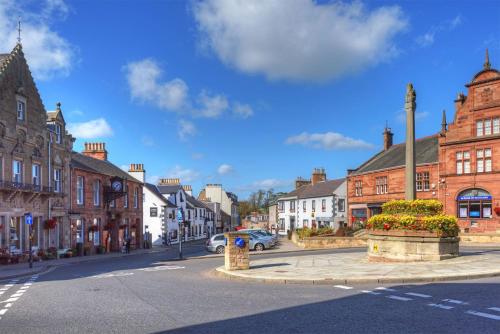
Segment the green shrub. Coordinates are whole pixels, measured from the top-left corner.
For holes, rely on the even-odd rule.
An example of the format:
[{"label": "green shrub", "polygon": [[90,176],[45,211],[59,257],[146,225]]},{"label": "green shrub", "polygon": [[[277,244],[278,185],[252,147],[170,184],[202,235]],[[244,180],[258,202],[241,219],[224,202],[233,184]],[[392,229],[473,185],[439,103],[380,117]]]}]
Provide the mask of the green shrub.
[{"label": "green shrub", "polygon": [[459,229],[456,217],[442,214],[430,216],[418,217],[410,215],[402,215],[380,214],[371,217],[367,223],[367,228],[377,230],[410,230],[419,231],[440,232],[447,235],[452,236],[458,235]]},{"label": "green shrub", "polygon": [[382,205],[382,209],[383,213],[388,214],[396,214],[419,215],[437,215],[443,213],[443,206],[441,202],[437,200],[416,200],[412,201],[404,200],[394,200],[385,203]]}]

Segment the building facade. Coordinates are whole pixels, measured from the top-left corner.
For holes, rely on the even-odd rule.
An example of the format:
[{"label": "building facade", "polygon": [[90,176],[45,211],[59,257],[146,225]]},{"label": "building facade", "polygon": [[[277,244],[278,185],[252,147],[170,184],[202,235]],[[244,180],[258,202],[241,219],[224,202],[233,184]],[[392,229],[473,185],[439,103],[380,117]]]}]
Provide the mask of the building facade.
[{"label": "building facade", "polygon": [[230,224],[225,223],[222,229],[225,232],[234,230],[234,228],[240,225],[240,219],[238,209],[239,206],[238,201],[238,197],[234,194],[230,192],[227,192],[223,189],[221,184],[207,184],[205,188],[199,193],[198,199],[205,202],[210,202],[219,203],[222,212],[220,217],[223,217],[222,221],[226,221],[225,217],[230,216]]},{"label": "building facade", "polygon": [[[444,110],[440,133],[416,140],[416,181],[417,199],[438,199],[443,203],[445,212],[458,218],[462,232],[500,232],[500,151],[500,72],[492,68],[487,55],[482,70],[475,75],[470,83],[466,84],[467,94],[459,93],[455,103],[455,114],[452,123],[448,125]],[[392,145],[392,133],[387,128],[384,132],[384,150],[371,158],[355,170],[349,170],[347,179],[348,189],[350,223],[362,225],[367,218],[381,212],[381,205],[388,200],[397,199],[404,199],[405,179],[405,144]]]}]

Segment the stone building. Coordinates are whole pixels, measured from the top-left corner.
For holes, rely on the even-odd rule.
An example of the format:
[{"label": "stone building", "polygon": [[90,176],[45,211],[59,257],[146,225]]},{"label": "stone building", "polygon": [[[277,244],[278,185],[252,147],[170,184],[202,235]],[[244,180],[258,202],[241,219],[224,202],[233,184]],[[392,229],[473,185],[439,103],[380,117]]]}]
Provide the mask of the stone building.
[{"label": "stone building", "polygon": [[71,246],[76,247],[80,243],[92,253],[102,245],[108,251],[119,251],[127,237],[131,238],[131,248],[141,248],[143,241],[143,183],[108,161],[108,153],[104,143],[85,143],[85,150],[81,153],[73,152],[71,162],[71,191],[69,196],[71,203],[69,214],[72,223]]},{"label": "stone building", "polygon": [[23,53],[22,44],[17,44],[10,54],[0,54],[0,247],[14,253],[27,252],[29,247],[28,227],[25,223],[25,214],[30,213],[33,217],[33,247],[46,249],[50,247],[63,248],[69,247],[71,230],[67,213],[69,204],[64,195],[69,192],[70,171],[69,167],[74,139],[66,132],[64,119],[59,103],[56,111],[47,113],[36,86]]},{"label": "stone building", "polygon": [[[455,101],[455,114],[452,123],[448,125],[444,110],[440,133],[416,140],[416,181],[417,199],[439,199],[444,205],[446,213],[457,216],[462,232],[500,232],[500,72],[492,68],[487,54],[482,70],[473,77],[471,82],[465,85],[468,91],[467,95],[460,93]],[[405,198],[405,144],[392,145],[392,134],[387,127],[384,136],[384,150],[378,153],[356,169],[347,172],[350,224],[363,222],[369,217],[380,212],[382,204],[388,200]]]}]

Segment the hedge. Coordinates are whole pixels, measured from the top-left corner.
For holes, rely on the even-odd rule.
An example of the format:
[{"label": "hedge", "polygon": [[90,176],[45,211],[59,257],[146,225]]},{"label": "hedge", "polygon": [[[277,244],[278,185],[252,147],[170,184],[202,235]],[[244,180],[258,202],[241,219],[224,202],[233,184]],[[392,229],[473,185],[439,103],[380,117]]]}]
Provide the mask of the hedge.
[{"label": "hedge", "polygon": [[382,210],[384,214],[391,214],[414,215],[437,215],[442,214],[443,210],[443,206],[441,202],[437,200],[416,200],[412,201],[406,200],[394,200],[383,204],[382,206]]},{"label": "hedge", "polygon": [[303,227],[305,228],[296,229],[297,234],[301,240],[302,239],[308,237],[320,236],[321,235],[332,234],[333,230],[332,229],[328,227],[324,227],[317,229],[312,229],[307,227]]}]

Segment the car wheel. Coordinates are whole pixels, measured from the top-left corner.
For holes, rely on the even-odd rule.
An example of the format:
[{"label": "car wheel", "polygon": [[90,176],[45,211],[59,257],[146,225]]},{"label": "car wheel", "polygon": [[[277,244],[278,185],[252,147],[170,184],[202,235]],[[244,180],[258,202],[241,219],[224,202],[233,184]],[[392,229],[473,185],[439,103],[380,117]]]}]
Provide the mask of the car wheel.
[{"label": "car wheel", "polygon": [[216,253],[220,254],[224,253],[224,246],[218,246],[216,249]]},{"label": "car wheel", "polygon": [[265,248],[263,244],[259,243],[255,245],[255,250],[258,251],[263,251]]}]

